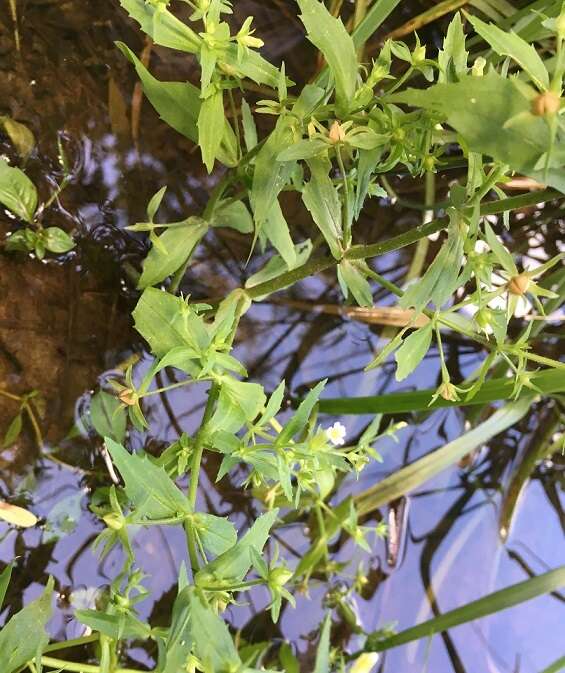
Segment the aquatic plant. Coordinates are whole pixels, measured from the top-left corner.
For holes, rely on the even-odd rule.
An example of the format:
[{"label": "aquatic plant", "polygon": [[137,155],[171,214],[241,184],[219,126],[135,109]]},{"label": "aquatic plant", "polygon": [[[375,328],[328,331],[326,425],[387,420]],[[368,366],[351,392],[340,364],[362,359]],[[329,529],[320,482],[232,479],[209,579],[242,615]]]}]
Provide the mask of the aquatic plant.
[{"label": "aquatic plant", "polygon": [[[565,167],[562,87],[565,68],[565,10],[553,5],[547,16],[521,11],[516,33],[466,14],[453,16],[437,57],[430,57],[416,36],[414,46],[388,39],[370,64],[363,54],[366,43],[399,1],[358,2],[351,31],[318,0],[296,0],[307,36],[326,62],[314,80],[298,91],[287,74],[261,56],[250,16],[235,33],[226,18],[232,7],[226,0],[188,0],[190,19],[181,22],[165,0],[121,0],[121,5],[155,44],[185,53],[200,65],[200,84],[158,81],[126,44],[117,45],[134,67],[147,97],[164,121],[199,146],[204,167],[219,178],[202,214],[167,224],[156,218],[167,188],[159,188],[147,206],[147,219],[128,228],[148,234],[152,244],[136,283],[141,295],[133,314],[136,329],[147,343],[154,360],[145,371],[132,366],[92,399],[91,419],[123,484],[106,487],[91,507],[105,526],[95,545],[103,556],[119,546],[124,562],[100,606],[74,612],[89,633],[73,641],[50,643],[44,628],[50,616],[51,582],[42,596],[15,615],[0,632],[0,668],[7,673],[47,670],[133,673],[119,664],[123,641],[153,640],[159,673],[301,670],[297,654],[288,643],[247,642],[233,635],[224,617],[226,608],[262,586],[272,621],[318,578],[329,585],[347,566],[329,556],[330,542],[341,534],[367,550],[384,526],[366,525],[375,510],[411,491],[524,417],[536,397],[563,394],[565,364],[535,351],[531,340],[543,330],[543,317],[562,306],[565,276],[560,254],[531,269],[521,269],[503,241],[512,211],[562,198],[565,187]],[[232,353],[239,322],[252,304],[321,271],[335,273],[345,301],[371,311],[374,287],[380,285],[398,297],[400,327],[367,367],[374,368],[395,356],[397,381],[409,377],[436,343],[441,364],[441,383],[437,389],[356,399],[324,399],[322,379],[287,413],[284,380],[269,395]],[[565,568],[556,568],[396,634],[388,627],[366,634],[348,603],[349,596],[364,579],[362,568],[344,591],[328,590],[313,673],[372,671],[376,653],[509,607],[564,585]],[[489,418],[475,423],[467,433],[354,496],[341,497],[339,488],[346,475],[358,473],[378,457],[378,440],[402,430],[401,422],[384,427],[381,415],[446,406],[483,405],[502,402]],[[250,249],[274,249],[265,267],[218,301],[200,302],[177,293],[199,245],[214,227],[227,227],[249,236]],[[138,529],[151,526],[175,526],[185,531],[187,555],[179,570],[178,591],[167,627],[146,624],[135,609],[148,593],[131,544]],[[197,433],[181,436],[157,457],[126,450],[127,428],[147,429],[144,399],[184,385],[207,387],[207,400]],[[426,182],[423,224],[383,242],[358,240],[355,227],[369,198],[396,198],[387,176],[395,171]],[[262,511],[245,534],[232,521],[198,509],[198,491],[204,452],[219,455],[218,480],[243,465],[247,469],[244,483]],[[33,224],[38,199],[23,172],[0,161],[0,201],[22,220]],[[454,383],[443,352],[446,334],[460,334],[484,352],[483,364],[463,382]],[[293,565],[276,550],[270,534],[294,521],[307,522],[312,532],[310,549]],[[370,259],[417,244],[410,282],[398,287],[372,269]],[[302,241],[285,215],[282,192],[295,192],[311,217],[317,235]],[[321,425],[317,411],[377,414],[359,437],[351,441],[343,424]],[[357,648],[332,647],[332,616],[337,612],[356,635]],[[434,175],[456,168],[446,203],[435,204]],[[489,47],[470,64],[464,20]],[[96,663],[83,664],[56,654],[91,643]],[[525,307],[531,319],[517,339],[508,335],[510,320]],[[503,188],[517,176],[525,176],[533,191],[509,198]],[[163,388],[154,382],[164,368],[175,368],[182,380]],[[424,268],[430,235],[443,237],[432,263]],[[555,57],[543,59],[531,43],[542,42],[555,50]],[[0,577],[0,604],[10,580],[10,567]],[[256,90],[264,97],[252,106]]]}]

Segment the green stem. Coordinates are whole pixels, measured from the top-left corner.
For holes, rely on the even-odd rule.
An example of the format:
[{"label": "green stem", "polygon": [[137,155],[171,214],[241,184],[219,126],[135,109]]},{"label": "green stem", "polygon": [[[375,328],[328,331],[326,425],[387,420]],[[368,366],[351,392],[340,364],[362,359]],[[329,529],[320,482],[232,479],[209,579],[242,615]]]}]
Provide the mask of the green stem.
[{"label": "green stem", "polygon": [[339,145],[335,145],[336,152],[336,156],[339,168],[342,176],[344,193],[343,223],[344,237],[344,246],[346,250],[350,247],[352,238],[351,229],[351,214],[349,194],[349,187],[344,164]]},{"label": "green stem", "polygon": [[[42,655],[41,660],[42,665],[52,669],[59,669],[64,672],[81,673],[102,673],[101,667],[97,665],[85,664],[77,662],[73,662]],[[145,673],[137,669],[125,668],[118,668],[112,673]]]},{"label": "green stem", "polygon": [[[191,464],[191,472],[188,496],[190,508],[194,511],[196,504],[201,464],[204,448],[204,444],[206,436],[207,426],[212,416],[219,393],[220,389],[219,384],[215,383],[211,387],[199,430],[196,435]],[[187,520],[185,527],[189,555],[192,568],[195,573],[199,569],[199,565],[195,532],[194,527],[191,521]]]},{"label": "green stem", "polygon": [[44,652],[47,653],[65,649],[69,649],[80,646],[95,642],[99,640],[99,635],[100,634],[96,633],[91,635],[81,637],[74,639],[56,643],[49,645],[44,649]]},{"label": "green stem", "polygon": [[[420,276],[424,266],[429,247],[429,238],[426,237],[419,240],[409,269],[406,275],[405,281],[407,282]],[[431,171],[427,171],[425,177],[425,204],[429,210],[424,211],[423,222],[424,226],[433,219],[433,209],[435,198],[435,174]]]}]

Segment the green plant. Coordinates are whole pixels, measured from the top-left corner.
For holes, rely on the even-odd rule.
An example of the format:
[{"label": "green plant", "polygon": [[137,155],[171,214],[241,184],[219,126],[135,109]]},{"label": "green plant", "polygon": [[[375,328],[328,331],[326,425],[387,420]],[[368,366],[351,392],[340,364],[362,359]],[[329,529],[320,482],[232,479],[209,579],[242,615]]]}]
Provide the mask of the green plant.
[{"label": "green plant", "polygon": [[[76,617],[94,633],[79,640],[50,645],[37,624],[47,622],[46,597],[27,607],[1,631],[0,664],[7,673],[45,668],[94,673],[129,673],[120,666],[120,642],[130,639],[151,639],[157,643],[159,673],[300,670],[291,647],[235,642],[221,613],[259,585],[268,592],[271,618],[276,621],[286,602],[294,603],[293,589],[307,589],[314,576],[332,578],[343,569],[329,556],[329,543],[341,532],[365,550],[384,527],[366,526],[360,518],[416,487],[522,418],[536,396],[564,393],[563,363],[535,352],[531,340],[544,326],[532,320],[516,340],[508,337],[508,327],[521,302],[527,302],[538,319],[563,303],[562,254],[533,269],[521,269],[503,242],[504,228],[488,222],[486,215],[501,214],[504,226],[511,210],[560,198],[565,188],[562,83],[564,70],[565,11],[554,6],[549,17],[533,17],[530,38],[555,48],[555,58],[544,61],[525,39],[469,16],[468,21],[489,48],[470,65],[462,16],[454,15],[437,58],[431,58],[416,37],[415,47],[388,39],[371,64],[358,61],[366,42],[397,2],[358,3],[353,34],[317,0],[297,0],[306,34],[328,63],[313,81],[295,94],[284,67],[276,68],[255,51],[262,46],[248,19],[234,35],[224,16],[232,11],[227,0],[185,0],[192,12],[188,24],[177,19],[164,0],[121,0],[121,5],[156,44],[196,56],[201,68],[200,84],[158,81],[123,42],[117,45],[134,66],[148,98],[165,122],[199,145],[208,173],[221,163],[225,168],[203,213],[170,224],[155,221],[166,188],[159,189],[148,204],[146,221],[130,226],[131,231],[148,232],[152,245],[136,284],[142,293],[133,314],[136,328],[148,344],[154,361],[142,374],[131,365],[123,377],[95,395],[90,415],[125,486],[108,488],[92,507],[105,526],[96,543],[103,556],[117,545],[124,551],[124,563],[99,610],[77,610]],[[394,354],[398,381],[409,377],[436,343],[443,379],[437,390],[353,400],[320,400],[326,382],[317,383],[289,417],[282,415],[284,381],[269,396],[231,352],[239,321],[252,304],[313,274],[334,268],[345,301],[371,308],[375,283],[392,292],[411,318],[367,367],[377,367]],[[358,473],[379,456],[375,446],[380,437],[402,430],[402,423],[382,429],[379,414],[355,442],[347,442],[342,424],[321,427],[317,411],[382,414],[447,405],[482,405],[499,399],[508,403],[464,435],[359,494],[339,500],[338,488],[345,474]],[[400,634],[363,632],[348,606],[349,591],[330,592],[313,671],[370,671],[376,652],[494,612],[563,585],[563,568],[488,596]],[[194,302],[176,294],[197,247],[213,227],[229,227],[252,237],[251,246],[276,250],[265,267],[217,303]],[[433,185],[432,175],[451,168],[459,168],[439,217],[387,241],[362,243],[356,239],[356,226],[367,199],[386,196],[392,189],[386,177],[394,169]],[[162,629],[141,621],[135,607],[148,594],[136,562],[131,540],[139,526],[180,526],[186,535],[187,563],[181,569],[170,625]],[[158,457],[131,453],[123,447],[128,422],[140,431],[148,428],[143,399],[180,386],[207,386],[207,402],[195,436],[182,435]],[[231,521],[196,509],[203,452],[220,454],[219,480],[242,463],[248,472],[245,482],[265,510],[243,536]],[[418,281],[401,288],[373,270],[370,259],[422,241],[443,231],[438,253]],[[271,531],[293,520],[312,521],[312,547],[293,568],[269,550]],[[454,385],[442,348],[447,333],[459,334],[482,348],[484,363],[462,385]],[[279,199],[283,191],[297,192],[315,227],[313,239],[298,241]],[[336,609],[366,644],[354,655],[331,647],[331,611]],[[553,188],[508,198],[503,186],[516,172]],[[52,656],[54,650],[95,643],[97,664],[84,664]],[[263,93],[254,112],[273,118],[272,130],[261,138],[247,96],[249,82]],[[37,204],[28,183],[22,199],[2,203],[30,223]],[[166,367],[179,370],[181,382],[156,388],[155,377]],[[428,188],[425,208],[433,211],[434,191]],[[406,87],[424,78],[423,89]],[[187,477],[186,493],[177,483]]]}]

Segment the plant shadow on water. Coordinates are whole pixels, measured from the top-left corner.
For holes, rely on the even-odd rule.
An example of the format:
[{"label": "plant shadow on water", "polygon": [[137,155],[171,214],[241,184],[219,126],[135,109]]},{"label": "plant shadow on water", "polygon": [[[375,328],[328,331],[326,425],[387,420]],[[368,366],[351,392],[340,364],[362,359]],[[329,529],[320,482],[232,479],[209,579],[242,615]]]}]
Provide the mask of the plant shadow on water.
[{"label": "plant shadow on water", "polygon": [[[134,353],[144,358],[141,342],[124,318],[135,299],[126,270],[138,265],[146,250],[141,238],[123,232],[125,226],[139,220],[156,186],[169,185],[163,208],[168,221],[201,210],[218,176],[206,176],[192,144],[165,126],[142,97],[130,68],[112,43],[119,38],[143,50],[137,30],[112,1],[58,2],[28,0],[21,21],[22,52],[15,54],[10,13],[4,5],[0,10],[0,110],[32,128],[38,142],[26,169],[45,189],[60,179],[56,137],[60,138],[73,165],[73,180],[50,217],[78,234],[79,248],[56,265],[2,254],[0,326],[0,385],[22,394],[37,387],[46,399],[44,457],[27,427],[16,446],[0,454],[0,496],[30,505],[45,522],[42,528],[19,532],[0,524],[0,560],[21,557],[5,602],[14,611],[36,596],[50,573],[56,578],[60,609],[51,629],[54,638],[73,638],[85,629],[72,618],[71,607],[91,607],[96,588],[109,584],[122,563],[116,551],[100,564],[90,546],[101,526],[87,508],[89,495],[111,482],[99,446],[88,429],[89,392]],[[369,632],[394,621],[400,630],[543,571],[565,560],[561,495],[564,463],[560,453],[536,465],[505,543],[500,540],[501,490],[508,485],[513,465],[534,448],[537,439],[553,421],[553,407],[534,405],[530,415],[460,465],[445,471],[416,491],[402,507],[382,508],[366,518],[374,526],[380,517],[399,525],[399,553],[379,541],[367,554],[341,538],[331,547],[334,560],[354,558],[365,567],[367,582],[351,607]],[[439,361],[430,356],[409,380],[399,385],[386,367],[363,374],[386,326],[368,325],[323,309],[340,303],[334,276],[319,274],[272,301],[255,304],[243,320],[235,355],[247,366],[250,376],[270,390],[284,377],[290,403],[331,370],[325,395],[341,398],[433,386],[439,381]],[[504,613],[387,652],[377,670],[385,672],[515,671],[535,673],[564,653],[558,623],[562,623],[565,595],[553,593]],[[461,411],[447,409],[395,418],[409,422],[408,427],[379,447],[385,462],[344,483],[340,494],[365,488],[392,471],[460,435],[466,423]],[[141,530],[134,540],[141,567],[151,579],[152,598],[141,605],[140,613],[154,624],[166,624],[174,596],[180,563],[185,559],[185,540],[178,530],[158,527]],[[309,662],[327,588],[313,581],[309,597],[298,595],[296,610],[287,605],[277,626],[261,616],[268,597],[257,590],[246,609],[238,609],[235,625],[256,640],[291,639]],[[247,270],[238,262],[248,254],[248,238],[219,229],[194,261],[181,289],[196,299],[223,296],[264,262],[255,258]],[[129,445],[157,453],[181,432],[194,432],[205,401],[204,389],[191,388],[153,397],[147,411],[151,424],[151,436],[131,431]],[[302,75],[309,53],[287,2],[238,2],[242,17],[252,13],[274,59],[283,59],[294,79]],[[199,496],[203,510],[233,518],[242,527],[256,516],[253,499],[239,487],[245,474],[232,474],[215,484],[218,461],[210,454]],[[556,215],[551,205],[520,212],[512,228],[518,250],[538,261],[556,254],[560,232],[549,234],[545,225]],[[372,241],[419,223],[422,213],[386,199],[373,201],[360,227],[370,228]],[[154,73],[163,80],[174,72],[191,79],[190,60],[155,46],[151,55]],[[449,344],[450,368],[464,378],[479,362],[475,348],[455,338]],[[409,254],[402,251],[380,257],[375,270],[395,282],[401,281],[410,263]],[[302,529],[290,526],[275,535],[285,554],[299,558],[310,545]],[[128,654],[131,665],[152,667],[155,652],[133,646]],[[359,435],[370,416],[343,416],[349,437]],[[305,232],[311,227],[299,205],[288,202],[286,211]],[[8,400],[0,399],[0,435],[15,412]],[[344,643],[356,640],[346,619],[338,630]],[[401,175],[394,188],[409,201]],[[561,340],[556,339],[549,354],[558,359]],[[162,372],[163,385],[175,382],[169,370]],[[374,298],[382,305],[393,301],[384,292]],[[0,151],[10,155],[12,147],[4,138]],[[2,214],[0,228],[4,234],[11,224]],[[73,417],[80,432],[71,432]]]}]

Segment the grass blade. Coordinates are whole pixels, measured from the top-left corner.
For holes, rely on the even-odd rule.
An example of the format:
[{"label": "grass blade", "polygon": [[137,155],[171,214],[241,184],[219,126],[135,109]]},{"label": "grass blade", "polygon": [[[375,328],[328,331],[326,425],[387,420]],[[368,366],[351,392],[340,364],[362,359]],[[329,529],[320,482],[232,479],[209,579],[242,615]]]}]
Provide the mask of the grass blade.
[{"label": "grass blade", "polygon": [[362,48],[380,26],[388,17],[400,2],[400,0],[375,0],[373,5],[359,24],[352,34],[353,41],[357,49]]},{"label": "grass blade", "polygon": [[375,485],[355,496],[355,503],[359,516],[370,513],[379,507],[413,490],[459,460],[468,453],[516,423],[528,412],[532,398],[528,397],[506,405],[495,412],[490,418],[467,433],[416,461],[398,470]]},{"label": "grass blade", "polygon": [[[393,393],[385,395],[347,398],[330,398],[319,400],[319,412],[337,415],[385,413],[404,413],[418,411],[433,410],[439,408],[457,406],[481,405],[498,400],[510,399],[512,395],[514,384],[512,379],[505,377],[486,381],[480,391],[471,400],[447,401],[440,397],[433,404],[429,404],[436,390],[432,389],[416,391]],[[562,371],[551,369],[546,369],[532,375],[532,382],[546,395],[565,392],[565,377]],[[531,395],[531,390],[524,388],[521,396]]]},{"label": "grass blade", "polygon": [[[487,595],[480,599],[401,632],[376,644],[372,649],[376,651],[384,651],[415,640],[426,638],[451,628],[509,608],[555,590],[565,585],[565,565],[551,571]],[[551,668],[548,670],[560,670]]]}]

